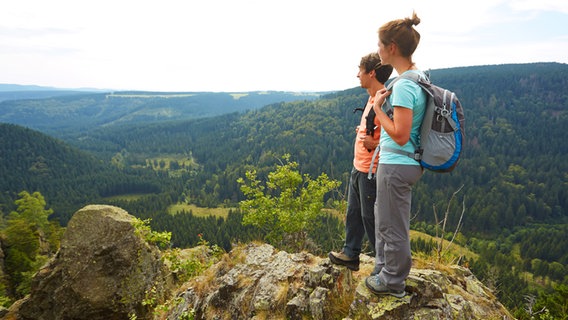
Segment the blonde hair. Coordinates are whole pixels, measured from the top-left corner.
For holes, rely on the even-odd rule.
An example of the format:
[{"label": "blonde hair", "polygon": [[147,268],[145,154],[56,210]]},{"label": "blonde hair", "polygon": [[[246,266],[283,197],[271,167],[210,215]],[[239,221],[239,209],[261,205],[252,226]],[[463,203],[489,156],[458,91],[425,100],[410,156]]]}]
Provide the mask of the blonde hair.
[{"label": "blonde hair", "polygon": [[407,57],[411,57],[418,45],[420,40],[420,35],[412,26],[420,24],[420,18],[413,11],[412,18],[407,18],[394,20],[386,23],[381,26],[378,31],[380,41],[384,44],[387,45],[394,42],[398,47],[402,56]]}]

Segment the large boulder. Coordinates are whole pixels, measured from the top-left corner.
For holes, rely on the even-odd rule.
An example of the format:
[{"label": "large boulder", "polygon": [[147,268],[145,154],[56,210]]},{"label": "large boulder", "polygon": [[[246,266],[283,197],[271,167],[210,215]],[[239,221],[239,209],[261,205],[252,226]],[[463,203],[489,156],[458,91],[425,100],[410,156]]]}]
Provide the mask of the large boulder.
[{"label": "large boulder", "polygon": [[70,221],[61,242],[61,246],[56,256],[36,274],[32,281],[31,293],[28,297],[13,305],[17,310],[11,310],[6,319],[40,319],[44,320],[57,319],[82,319],[97,320],[127,319],[134,316],[138,319],[151,319],[151,314],[143,301],[150,299],[160,300],[164,299],[167,291],[167,268],[163,265],[158,247],[147,243],[133,225],[134,217],[118,207],[99,205],[89,205],[76,212]]}]

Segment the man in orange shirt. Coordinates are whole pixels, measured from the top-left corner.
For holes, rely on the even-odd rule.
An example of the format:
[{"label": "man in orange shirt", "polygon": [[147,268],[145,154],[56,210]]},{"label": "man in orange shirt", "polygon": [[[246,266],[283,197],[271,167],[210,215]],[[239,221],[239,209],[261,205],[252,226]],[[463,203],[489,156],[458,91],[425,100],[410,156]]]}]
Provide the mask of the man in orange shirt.
[{"label": "man in orange shirt", "polygon": [[[375,151],[379,143],[380,129],[372,111],[374,103],[374,97],[377,91],[383,88],[385,83],[391,75],[393,68],[389,65],[382,65],[378,53],[372,53],[362,57],[357,76],[359,78],[361,87],[367,89],[369,97],[361,118],[360,124],[356,129],[356,137],[354,145],[354,153],[353,168],[350,176],[346,217],[346,237],[343,249],[339,252],[329,252],[329,258],[332,263],[345,266],[350,269],[355,271],[359,270],[359,257],[365,233],[374,252],[375,248],[375,227],[374,208],[376,196],[376,183],[374,174],[376,170],[378,161],[378,155]],[[372,274],[376,273],[380,270],[374,270]]]}]

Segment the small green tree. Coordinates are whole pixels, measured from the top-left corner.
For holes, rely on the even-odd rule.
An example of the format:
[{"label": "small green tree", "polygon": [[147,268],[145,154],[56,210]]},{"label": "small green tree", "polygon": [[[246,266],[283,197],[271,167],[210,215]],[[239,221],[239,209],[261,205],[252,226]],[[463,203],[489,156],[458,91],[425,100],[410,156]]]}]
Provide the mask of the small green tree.
[{"label": "small green tree", "polygon": [[151,219],[142,220],[138,218],[134,218],[131,223],[134,227],[137,234],[149,243],[157,246],[162,249],[169,247],[171,243],[171,232],[158,232],[151,229],[150,224]]},{"label": "small green tree", "polygon": [[48,217],[53,213],[53,209],[45,209],[46,205],[46,201],[39,191],[31,194],[25,190],[19,193],[19,198],[14,203],[18,206],[15,212],[11,212],[11,217],[16,216],[26,221],[38,229],[45,229],[48,224]]},{"label": "small green tree", "polygon": [[4,231],[5,239],[5,255],[4,267],[10,281],[10,295],[15,296],[19,298],[28,292],[24,288],[23,292],[16,288],[21,288],[21,283],[29,283],[28,275],[30,271],[34,271],[35,267],[35,260],[39,250],[39,238],[37,234],[30,226],[27,222],[22,219],[9,219],[8,226]]},{"label": "small green tree", "polygon": [[286,249],[300,251],[306,248],[309,233],[314,230],[318,216],[323,214],[324,195],[338,187],[341,183],[335,180],[330,180],[324,172],[315,180],[311,179],[309,175],[298,173],[298,163],[290,161],[290,155],[286,154],[281,158],[285,161],[277,166],[275,171],[268,174],[268,179],[264,186],[257,176],[256,170],[246,171],[246,179],[240,178],[236,181],[241,185],[241,189],[247,199],[240,202],[240,207],[243,212],[243,224],[256,226],[263,230],[267,241],[272,244]]},{"label": "small green tree", "polygon": [[54,222],[48,221],[48,217],[54,211],[45,208],[47,203],[40,192],[29,193],[24,191],[19,194],[20,198],[13,202],[18,206],[16,210],[10,213],[7,219],[6,227],[2,231],[5,248],[5,267],[10,283],[10,294],[18,298],[29,293],[31,276],[47,261],[49,256],[57,251],[63,228]]}]

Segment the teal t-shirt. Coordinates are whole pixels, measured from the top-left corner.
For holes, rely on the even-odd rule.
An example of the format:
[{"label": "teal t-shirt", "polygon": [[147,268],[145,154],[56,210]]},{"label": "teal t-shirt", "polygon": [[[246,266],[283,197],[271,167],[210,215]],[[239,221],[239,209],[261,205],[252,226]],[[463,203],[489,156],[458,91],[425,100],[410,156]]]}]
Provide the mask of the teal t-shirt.
[{"label": "teal t-shirt", "polygon": [[[410,139],[416,143],[418,143],[420,127],[425,111],[427,97],[425,93],[414,81],[407,79],[401,79],[394,83],[391,94],[388,98],[393,107],[402,107],[412,109],[413,113],[411,134]],[[403,146],[401,146],[392,140],[382,127],[380,139],[381,153],[380,151],[379,163],[384,164],[419,165],[417,161],[407,156],[391,152],[381,150],[385,147],[393,149],[399,149],[409,153],[413,153],[415,148],[410,140]],[[425,76],[423,72],[418,70],[409,70],[404,73],[413,72]]]}]

